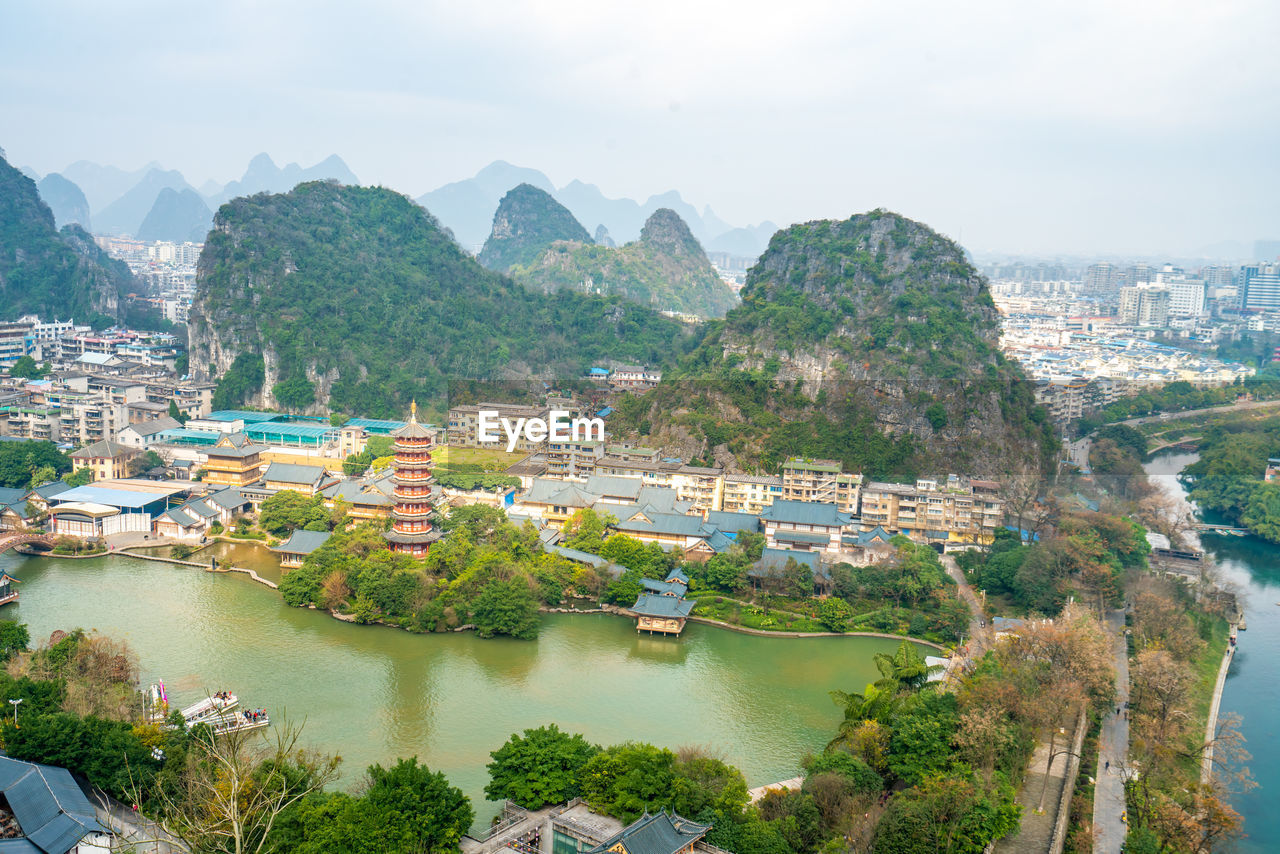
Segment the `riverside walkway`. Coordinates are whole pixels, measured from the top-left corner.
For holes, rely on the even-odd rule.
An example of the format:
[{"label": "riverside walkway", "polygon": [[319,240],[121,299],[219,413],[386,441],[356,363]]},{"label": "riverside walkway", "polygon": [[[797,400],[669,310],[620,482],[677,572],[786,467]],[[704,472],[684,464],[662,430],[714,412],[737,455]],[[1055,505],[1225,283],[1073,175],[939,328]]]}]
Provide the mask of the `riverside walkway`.
[{"label": "riverside walkway", "polygon": [[1129,722],[1124,706],[1129,697],[1128,651],[1123,610],[1108,612],[1106,624],[1113,637],[1117,692],[1116,705],[1119,711],[1111,710],[1104,715],[1098,745],[1098,767],[1096,771],[1093,820],[1095,832],[1094,854],[1120,854],[1127,834],[1127,826],[1124,819],[1126,806],[1124,785],[1129,739]]}]

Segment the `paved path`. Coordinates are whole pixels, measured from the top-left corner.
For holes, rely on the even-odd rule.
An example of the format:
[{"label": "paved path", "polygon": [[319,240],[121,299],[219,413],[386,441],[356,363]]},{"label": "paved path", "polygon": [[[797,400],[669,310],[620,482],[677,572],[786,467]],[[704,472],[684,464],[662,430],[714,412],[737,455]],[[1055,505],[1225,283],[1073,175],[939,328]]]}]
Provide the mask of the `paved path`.
[{"label": "paved path", "polygon": [[[1117,714],[1114,707],[1103,716],[1099,743],[1093,818],[1095,839],[1094,854],[1120,854],[1127,832],[1127,827],[1122,817],[1126,809],[1123,772],[1127,764],[1127,752],[1129,740],[1129,724],[1125,710]],[[1114,637],[1115,663],[1117,686],[1116,706],[1122,707],[1129,698],[1128,652],[1124,629],[1124,610],[1116,610],[1108,613],[1105,625]]]},{"label": "paved path", "polygon": [[995,643],[994,630],[988,625],[981,605],[975,593],[951,555],[943,555],[941,560],[949,576],[956,582],[959,594],[969,607],[971,615],[966,645],[953,654],[946,677],[949,679],[958,677],[965,662],[978,660]]},{"label": "paved path", "polygon": [[[1217,722],[1223,690],[1230,665],[1233,659],[1236,647],[1228,643],[1219,670],[1208,716],[1206,722],[1205,742],[1206,746],[1202,759],[1200,781],[1202,785],[1208,785],[1212,779],[1214,743],[1217,735]],[[1231,628],[1231,638],[1236,638],[1236,630],[1234,624]]]},{"label": "paved path", "polygon": [[[1035,750],[1017,799],[1023,810],[1018,830],[998,841],[994,849],[995,854],[1038,854],[1049,851],[1061,796],[1069,757],[1060,751],[1070,748],[1070,744],[1056,744],[1056,753],[1046,781],[1045,771],[1049,748],[1048,742],[1040,742]],[[1037,813],[1036,809],[1040,802],[1044,790],[1045,813]]]}]

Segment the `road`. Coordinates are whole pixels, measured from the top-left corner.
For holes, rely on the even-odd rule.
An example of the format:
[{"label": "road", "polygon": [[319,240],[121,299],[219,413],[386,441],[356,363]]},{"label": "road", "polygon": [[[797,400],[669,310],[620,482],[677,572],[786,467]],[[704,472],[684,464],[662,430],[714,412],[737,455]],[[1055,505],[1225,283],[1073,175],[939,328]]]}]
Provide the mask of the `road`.
[{"label": "road", "polygon": [[[967,642],[962,655],[959,649],[954,657],[957,667],[962,663],[961,659],[975,660],[981,657],[994,643],[994,630],[987,624],[984,612],[976,594],[951,555],[942,555],[941,560],[949,576],[957,583],[959,594],[969,607],[971,615]],[[958,675],[954,667],[948,675]]]},{"label": "road", "polygon": [[1129,698],[1128,651],[1124,631],[1124,610],[1114,610],[1107,614],[1106,626],[1113,636],[1117,689],[1116,706],[1122,708],[1118,714],[1114,706],[1103,718],[1099,742],[1093,817],[1095,841],[1094,854],[1120,854],[1127,832],[1127,827],[1123,818],[1125,810],[1124,773],[1127,766],[1127,751],[1129,740],[1129,724],[1126,712],[1122,707]]},{"label": "road", "polygon": [[1192,417],[1201,414],[1226,412],[1236,410],[1244,410],[1273,407],[1280,407],[1280,400],[1250,400],[1227,405],[1222,405],[1194,410],[1180,411],[1133,418],[1118,423],[1130,426],[1147,423],[1162,421],[1170,421]]}]

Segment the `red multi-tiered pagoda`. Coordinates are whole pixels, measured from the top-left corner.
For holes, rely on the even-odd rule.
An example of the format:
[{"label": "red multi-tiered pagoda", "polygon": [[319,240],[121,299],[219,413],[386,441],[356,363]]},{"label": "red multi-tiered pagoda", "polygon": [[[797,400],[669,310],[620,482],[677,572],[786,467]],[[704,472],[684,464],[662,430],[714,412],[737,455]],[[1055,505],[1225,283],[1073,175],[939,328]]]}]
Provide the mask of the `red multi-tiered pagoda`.
[{"label": "red multi-tiered pagoda", "polygon": [[393,551],[421,558],[425,556],[431,543],[441,538],[439,532],[434,530],[428,516],[432,513],[431,495],[432,474],[430,469],[432,434],[416,421],[416,402],[411,405],[410,422],[390,434],[394,439],[394,490],[393,529],[384,535]]}]

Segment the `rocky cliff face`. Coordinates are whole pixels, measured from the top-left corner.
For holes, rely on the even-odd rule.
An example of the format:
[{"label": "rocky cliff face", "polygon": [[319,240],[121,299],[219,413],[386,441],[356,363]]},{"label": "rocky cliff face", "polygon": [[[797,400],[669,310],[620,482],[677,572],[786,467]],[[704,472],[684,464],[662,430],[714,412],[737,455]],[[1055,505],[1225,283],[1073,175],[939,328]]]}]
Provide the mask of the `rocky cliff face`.
[{"label": "rocky cliff face", "polygon": [[548,293],[563,290],[620,296],[659,310],[693,315],[704,318],[722,317],[737,301],[733,293],[715,272],[698,242],[680,216],[670,209],[658,209],[646,221],[639,240],[619,248],[568,241],[554,243],[525,266],[516,266],[511,271],[513,278],[530,288]]},{"label": "rocky cliff face", "polygon": [[779,232],[748,277],[740,306],[729,313],[723,326],[711,330],[687,365],[653,393],[634,425],[647,427],[653,438],[698,457],[726,456],[725,451],[766,468],[795,453],[841,458],[852,468],[881,476],[957,470],[994,477],[1038,467],[1052,439],[1021,372],[998,353],[998,319],[985,280],[970,266],[959,246],[921,224],[892,213],[877,211],[846,220],[804,223]]},{"label": "rocky cliff face", "polygon": [[123,296],[137,285],[126,265],[107,256],[81,227],[71,223],[58,232],[53,213],[41,199],[34,182],[0,158],[0,316],[13,318],[26,313],[35,313],[47,318],[70,318],[104,327],[121,318]]},{"label": "rocky cliff face", "polygon": [[492,231],[478,257],[481,266],[499,272],[507,272],[514,266],[527,264],[555,241],[592,242],[588,233],[569,211],[545,191],[526,183],[518,185],[503,197],[495,213]]},{"label": "rocky cliff face", "polygon": [[692,336],[678,324],[617,300],[533,293],[482,267],[459,247],[427,212],[395,191],[316,182],[303,184],[288,193],[235,199],[220,208],[200,259],[189,328],[191,369],[201,378],[219,381],[218,404],[230,406],[245,404],[319,414],[335,409],[377,417],[401,416],[411,399],[437,407],[447,404],[446,391],[449,380],[539,376],[579,376],[590,361],[604,356],[656,363],[688,348]]}]

